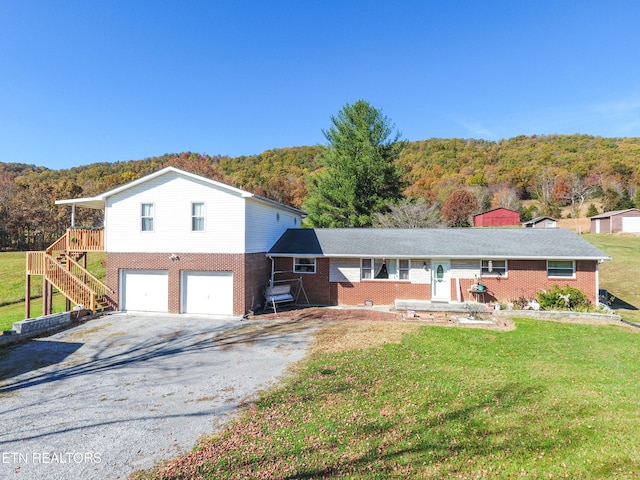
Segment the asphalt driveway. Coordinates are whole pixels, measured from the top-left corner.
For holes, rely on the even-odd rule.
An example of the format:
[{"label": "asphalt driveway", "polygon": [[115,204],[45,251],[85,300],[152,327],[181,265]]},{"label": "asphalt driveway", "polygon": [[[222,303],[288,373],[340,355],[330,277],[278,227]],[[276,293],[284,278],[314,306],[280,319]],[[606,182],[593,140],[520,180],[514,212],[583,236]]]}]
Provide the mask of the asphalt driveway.
[{"label": "asphalt driveway", "polygon": [[263,321],[191,316],[115,314],[90,321],[78,327],[21,345],[0,349],[0,478],[59,479],[84,479],[125,478],[135,470],[149,468],[157,462],[190,450],[202,435],[213,433],[238,412],[243,404],[255,397],[256,392],[281,378],[287,365],[303,357],[313,329],[312,325],[272,320]]}]

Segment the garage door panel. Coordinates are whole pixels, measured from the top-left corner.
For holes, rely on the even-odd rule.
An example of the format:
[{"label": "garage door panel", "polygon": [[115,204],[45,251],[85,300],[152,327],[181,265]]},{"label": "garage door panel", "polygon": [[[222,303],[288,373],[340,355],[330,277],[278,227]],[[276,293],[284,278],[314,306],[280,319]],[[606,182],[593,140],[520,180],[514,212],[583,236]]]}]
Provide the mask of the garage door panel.
[{"label": "garage door panel", "polygon": [[182,273],[182,312],[192,314],[208,314],[229,315],[233,315],[233,276],[231,272],[186,271]]},{"label": "garage door panel", "polygon": [[122,291],[121,310],[132,311],[160,312],[164,313],[168,312],[168,271],[123,270],[122,273]]},{"label": "garage door panel", "polygon": [[622,231],[625,232],[636,233],[640,233],[640,217],[622,217]]}]

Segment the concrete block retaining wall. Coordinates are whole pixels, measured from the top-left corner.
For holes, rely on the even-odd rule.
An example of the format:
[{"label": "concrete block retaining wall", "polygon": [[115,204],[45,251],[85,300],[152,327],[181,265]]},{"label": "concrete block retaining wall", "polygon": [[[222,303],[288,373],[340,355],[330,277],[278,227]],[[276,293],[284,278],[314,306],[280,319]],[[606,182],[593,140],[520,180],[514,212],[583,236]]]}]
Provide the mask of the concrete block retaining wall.
[{"label": "concrete block retaining wall", "polygon": [[58,329],[67,326],[72,323],[71,312],[64,312],[20,321],[13,323],[13,329],[0,336],[0,346],[14,343]]}]

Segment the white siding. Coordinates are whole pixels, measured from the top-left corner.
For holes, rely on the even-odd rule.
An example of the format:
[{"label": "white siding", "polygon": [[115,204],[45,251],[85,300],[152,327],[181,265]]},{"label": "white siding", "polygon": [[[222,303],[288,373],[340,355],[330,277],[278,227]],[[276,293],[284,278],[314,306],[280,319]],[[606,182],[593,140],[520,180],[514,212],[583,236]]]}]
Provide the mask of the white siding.
[{"label": "white siding", "polygon": [[330,263],[329,282],[341,282],[360,283],[360,259],[356,258],[350,258],[348,259],[331,259]]},{"label": "white siding", "polygon": [[475,275],[480,275],[480,260],[451,260],[451,276],[454,278],[469,279],[473,279]]},{"label": "white siding", "polygon": [[411,283],[418,284],[431,284],[431,272],[430,267],[431,261],[428,259],[411,259],[410,262],[411,268],[410,275],[410,279]]},{"label": "white siding", "polygon": [[246,204],[246,252],[250,253],[265,252],[271,248],[284,232],[289,228],[300,228],[300,217],[283,208],[268,205],[252,199],[247,199]]},{"label": "white siding", "polygon": [[[171,172],[120,192],[107,199],[106,216],[106,250],[112,252],[126,252],[243,253],[245,246],[244,223],[244,209],[245,199],[236,194],[210,184],[186,177],[174,172]],[[205,232],[191,232],[191,202],[205,202]],[[154,203],[154,232],[142,232],[140,213],[141,203]]]},{"label": "white siding", "polygon": [[[269,205],[249,197],[242,197],[240,193],[174,172],[170,172],[124,190],[107,198],[105,217],[105,247],[108,252],[193,253],[251,253],[267,251],[287,228],[300,228],[301,218],[285,208]],[[193,202],[203,202],[205,210],[205,230],[197,232],[191,230],[191,206]],[[152,203],[154,207],[154,231],[142,233],[140,212],[142,203]]]}]

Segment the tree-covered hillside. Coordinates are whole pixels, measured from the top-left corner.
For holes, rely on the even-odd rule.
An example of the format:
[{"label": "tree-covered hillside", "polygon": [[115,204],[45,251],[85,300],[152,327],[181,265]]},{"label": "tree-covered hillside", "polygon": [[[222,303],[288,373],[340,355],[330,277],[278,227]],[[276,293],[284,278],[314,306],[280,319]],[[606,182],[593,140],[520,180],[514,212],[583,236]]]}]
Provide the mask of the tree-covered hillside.
[{"label": "tree-covered hillside", "polygon": [[[477,195],[479,211],[493,206],[519,206],[520,200],[537,199],[540,207],[539,213],[557,214],[559,206],[577,204],[597,197],[606,210],[635,203],[640,182],[640,138],[606,138],[583,135],[546,135],[542,136],[521,136],[497,142],[469,139],[432,139],[407,143],[398,160],[399,167],[404,171],[405,197],[410,200],[422,199],[428,204],[444,204],[449,195],[460,188],[470,189]],[[326,147],[314,146],[268,150],[259,155],[235,157],[211,156],[188,152],[130,161],[91,164],[64,170],[51,170],[39,166],[0,162],[0,249],[41,249],[48,245],[64,231],[69,221],[69,207],[54,206],[55,199],[92,196],[128,182],[169,165],[211,178],[296,207],[301,207],[306,199],[308,174],[318,169],[318,155]],[[100,212],[78,211],[78,223],[95,226],[101,225]]]}]

